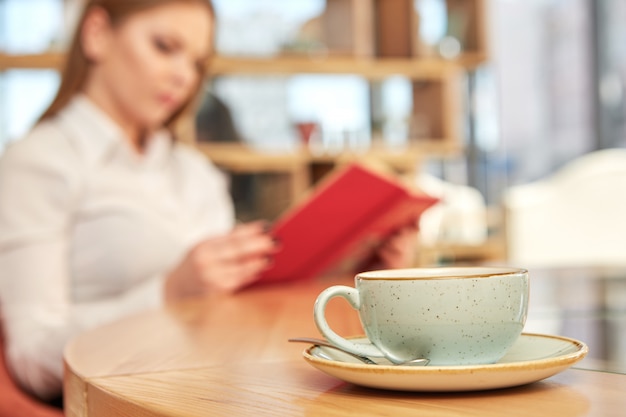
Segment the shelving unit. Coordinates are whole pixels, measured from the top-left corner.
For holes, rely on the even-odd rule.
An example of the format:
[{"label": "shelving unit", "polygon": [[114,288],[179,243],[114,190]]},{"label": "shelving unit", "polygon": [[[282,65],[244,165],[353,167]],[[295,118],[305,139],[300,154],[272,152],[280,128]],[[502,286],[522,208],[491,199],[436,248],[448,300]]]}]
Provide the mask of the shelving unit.
[{"label": "shelving unit", "polygon": [[[197,143],[198,148],[221,168],[234,174],[269,174],[283,177],[281,184],[287,189],[285,205],[295,201],[306,191],[319,175],[338,163],[354,159],[371,158],[384,162],[399,173],[413,174],[424,158],[459,155],[463,150],[462,126],[465,117],[463,80],[465,74],[485,62],[489,58],[485,32],[486,22],[486,0],[444,0],[451,23],[447,35],[457,37],[462,48],[461,53],[446,60],[422,47],[419,40],[419,19],[412,0],[327,0],[327,10],[314,23],[318,25],[320,35],[326,46],[324,53],[314,52],[295,53],[290,51],[274,56],[261,58],[218,56],[212,58],[210,64],[210,77],[226,77],[235,75],[284,76],[304,74],[349,74],[361,76],[373,84],[390,77],[399,75],[411,79],[413,94],[413,114],[428,119],[428,129],[418,138],[412,138],[406,149],[388,149],[373,135],[371,147],[363,153],[315,154],[304,147],[280,154],[259,151],[240,144]],[[16,69],[60,69],[65,55],[61,52],[49,52],[31,55],[12,55],[0,52],[0,72]],[[433,258],[438,250],[430,247],[423,257]],[[278,214],[280,207],[273,207],[274,213],[262,213],[270,218]],[[446,252],[458,252],[466,249],[447,246]],[[185,129],[188,133],[193,123],[189,120]]]},{"label": "shelving unit", "polygon": [[[484,32],[485,20],[485,0],[444,0],[451,22],[448,32],[458,37],[464,49],[453,59],[445,60],[431,53],[425,54],[419,40],[419,18],[413,0],[327,0],[325,12],[313,19],[318,28],[319,41],[325,44],[324,55],[314,51],[297,54],[287,53],[265,58],[218,56],[210,61],[211,76],[222,77],[235,75],[284,76],[303,74],[355,74],[373,82],[397,75],[405,77],[413,81],[414,114],[428,121],[425,131],[411,143],[411,152],[415,149],[426,155],[444,156],[459,153],[462,149],[462,81],[465,71],[485,61],[488,55]],[[33,55],[8,55],[0,52],[0,71],[15,69],[60,69],[64,54],[51,52]]]}]

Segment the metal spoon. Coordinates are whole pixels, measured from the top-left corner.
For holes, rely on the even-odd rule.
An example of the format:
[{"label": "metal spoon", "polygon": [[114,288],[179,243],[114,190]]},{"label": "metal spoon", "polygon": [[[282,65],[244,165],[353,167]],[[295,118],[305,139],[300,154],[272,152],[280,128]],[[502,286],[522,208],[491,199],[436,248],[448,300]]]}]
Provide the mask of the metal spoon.
[{"label": "metal spoon", "polygon": [[[351,352],[349,352],[338,347],[325,340],[321,339],[306,337],[289,338],[288,341],[291,342],[301,342],[313,344],[319,346],[323,346],[332,348],[347,354],[354,357],[359,360],[367,364],[372,365],[379,365],[375,361],[365,356],[358,355]],[[431,360],[424,358],[419,358],[397,364],[392,364],[398,366],[426,366]]]}]

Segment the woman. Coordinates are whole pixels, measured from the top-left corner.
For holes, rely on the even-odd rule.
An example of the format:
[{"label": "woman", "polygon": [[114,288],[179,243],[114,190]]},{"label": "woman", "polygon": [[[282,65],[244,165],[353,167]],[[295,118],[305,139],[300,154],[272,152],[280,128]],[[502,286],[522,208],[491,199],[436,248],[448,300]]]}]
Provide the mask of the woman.
[{"label": "woman", "polygon": [[[211,48],[215,16],[207,0],[89,0],[70,48],[58,95],[30,134],[8,148],[0,161],[0,302],[9,366],[20,386],[42,399],[58,397],[62,387],[62,351],[66,342],[79,332],[141,310],[209,292],[232,292],[253,282],[279,248],[260,222],[234,226],[233,211],[223,176],[199,154],[174,139],[172,128],[194,99],[204,75]],[[386,266],[399,266],[407,259],[407,231],[389,242],[379,253]]]}]

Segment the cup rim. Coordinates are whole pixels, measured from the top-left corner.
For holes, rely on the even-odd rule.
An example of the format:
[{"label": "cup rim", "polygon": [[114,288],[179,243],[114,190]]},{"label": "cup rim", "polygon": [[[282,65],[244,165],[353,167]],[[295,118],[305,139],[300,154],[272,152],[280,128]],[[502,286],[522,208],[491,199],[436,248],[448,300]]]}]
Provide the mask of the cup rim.
[{"label": "cup rim", "polygon": [[528,271],[524,268],[510,267],[484,266],[456,266],[454,267],[421,267],[398,269],[389,269],[366,271],[357,274],[355,278],[365,280],[443,280],[477,278],[486,278],[519,275],[527,275]]}]

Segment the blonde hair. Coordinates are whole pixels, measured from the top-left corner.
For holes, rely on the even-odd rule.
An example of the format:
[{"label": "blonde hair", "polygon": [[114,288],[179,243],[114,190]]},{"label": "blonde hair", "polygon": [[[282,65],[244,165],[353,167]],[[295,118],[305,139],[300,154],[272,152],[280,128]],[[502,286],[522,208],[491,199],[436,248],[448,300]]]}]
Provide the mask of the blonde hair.
[{"label": "blonde hair", "polygon": [[[118,25],[130,16],[141,11],[171,3],[181,3],[181,2],[204,5],[214,22],[215,16],[214,10],[209,0],[89,0],[86,5],[78,22],[66,56],[64,67],[62,71],[60,85],[54,100],[40,118],[40,122],[54,116],[68,104],[72,97],[83,89],[89,71],[90,63],[83,50],[81,43],[81,33],[86,17],[92,8],[99,7],[107,13],[112,26]],[[171,131],[182,115],[191,110],[195,98],[193,94],[180,108],[176,110],[164,124]],[[205,77],[207,69],[205,64],[199,70],[200,74],[196,90],[198,90]]]}]

